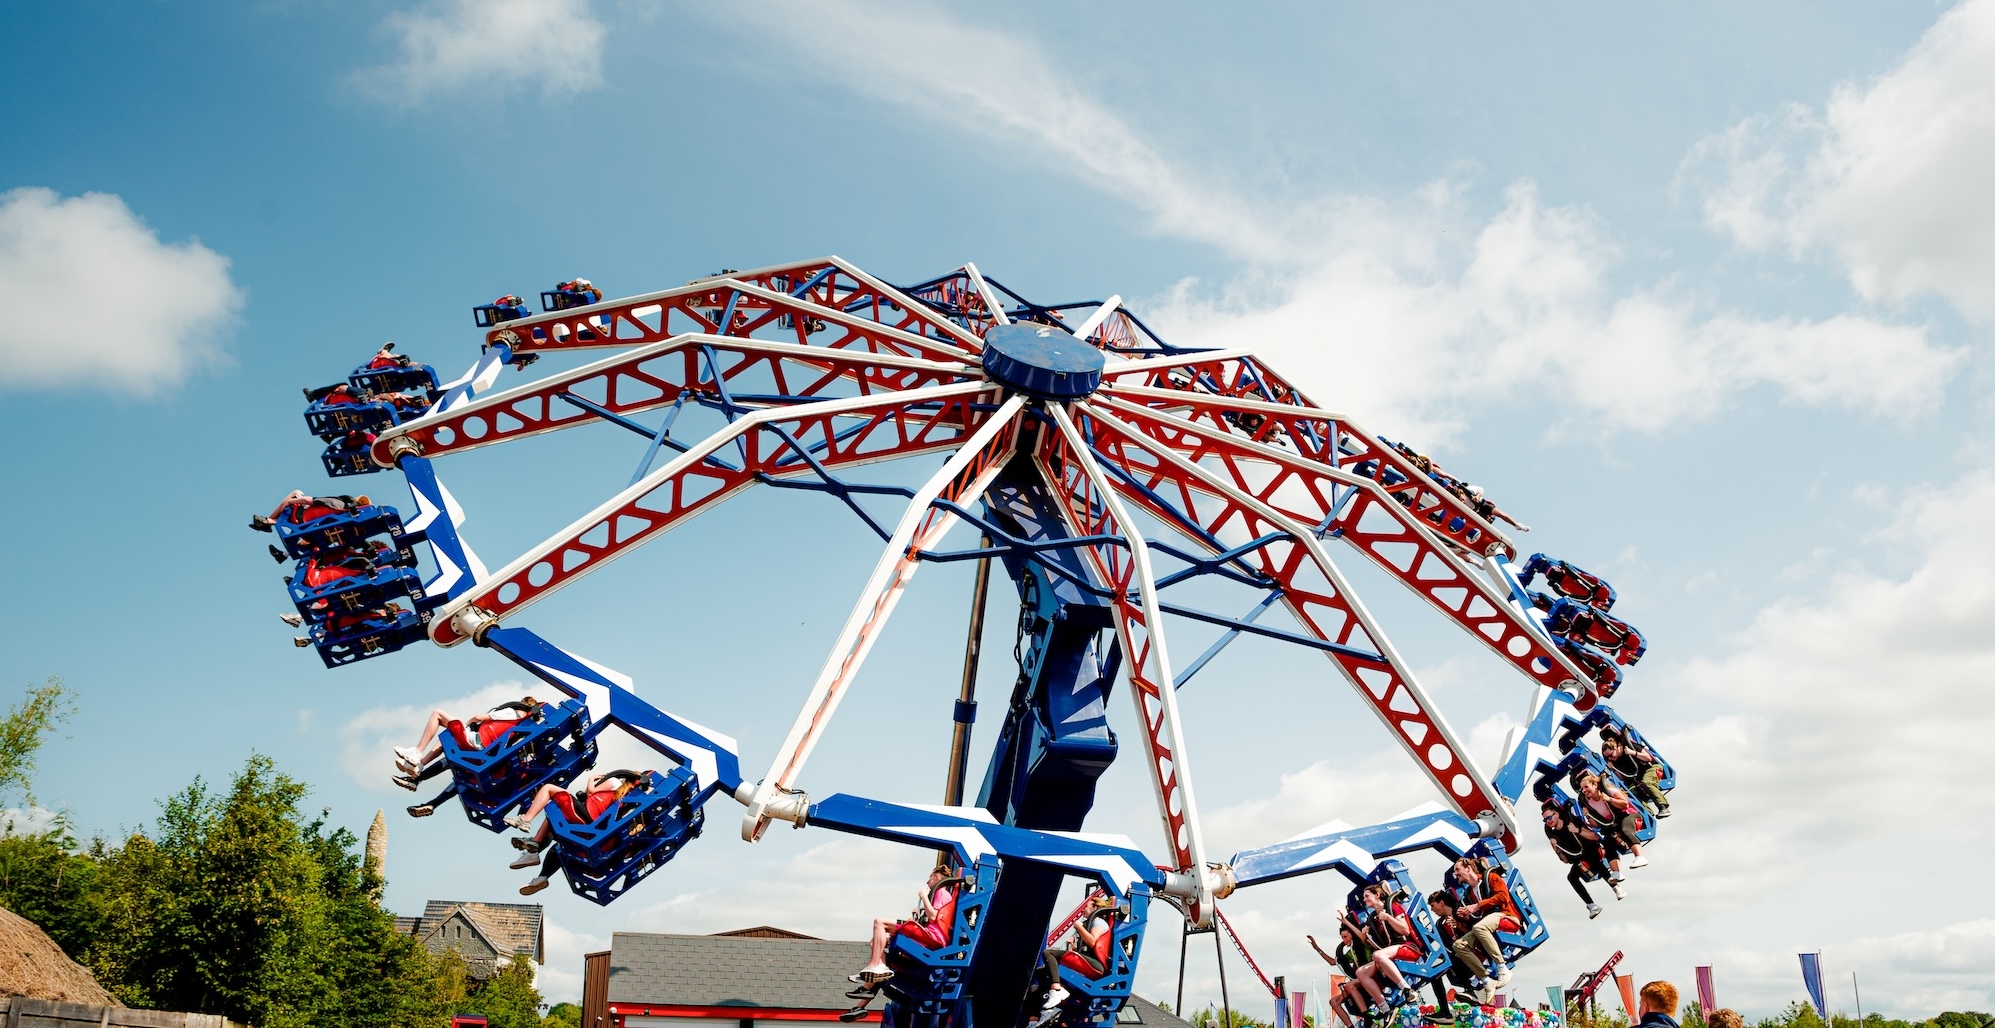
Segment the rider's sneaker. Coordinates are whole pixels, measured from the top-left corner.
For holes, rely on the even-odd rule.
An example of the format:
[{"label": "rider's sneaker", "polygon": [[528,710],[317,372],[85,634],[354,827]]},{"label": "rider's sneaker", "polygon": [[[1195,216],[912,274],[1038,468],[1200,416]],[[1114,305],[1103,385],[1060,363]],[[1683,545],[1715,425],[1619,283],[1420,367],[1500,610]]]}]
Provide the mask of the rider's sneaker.
[{"label": "rider's sneaker", "polygon": [[302,626],[304,622],[303,616],[294,612],[286,612],[278,615],[280,621],[291,627],[297,628]]},{"label": "rider's sneaker", "polygon": [[541,875],[537,875],[527,883],[519,888],[518,893],[523,896],[535,894],[547,888],[549,881],[548,877]]},{"label": "rider's sneaker", "polygon": [[254,530],[264,532],[274,532],[274,519],[263,515],[253,515],[249,526]]},{"label": "rider's sneaker", "polygon": [[529,853],[522,853],[507,866],[511,869],[523,869],[535,866],[541,861],[537,854]]},{"label": "rider's sneaker", "polygon": [[419,754],[411,748],[397,746],[393,751],[398,761],[413,766],[419,765]]},{"label": "rider's sneaker", "polygon": [[394,775],[391,780],[397,786],[411,792],[416,791],[419,786],[418,782],[414,777],[405,775]]},{"label": "rider's sneaker", "polygon": [[529,836],[518,836],[510,838],[512,845],[519,850],[532,853],[539,853],[543,848],[543,844]]},{"label": "rider's sneaker", "polygon": [[1618,881],[1610,882],[1610,887],[1617,900],[1625,899],[1625,890],[1622,884]]},{"label": "rider's sneaker", "polygon": [[1645,856],[1635,856],[1626,862],[1626,867],[1630,869],[1639,868],[1646,866],[1648,862]]},{"label": "rider's sneaker", "polygon": [[306,648],[312,645],[311,639],[307,637],[294,637],[293,642],[294,646],[298,648]]},{"label": "rider's sneaker", "polygon": [[1586,904],[1586,909],[1588,913],[1589,919],[1597,918],[1603,910],[1598,904],[1590,902]]},{"label": "rider's sneaker", "polygon": [[532,822],[521,813],[513,813],[504,818],[505,824],[522,832],[530,831]]},{"label": "rider's sneaker", "polygon": [[1669,804],[1663,803],[1658,806],[1655,811],[1655,816],[1660,819],[1669,817],[1671,814],[1671,808]]}]

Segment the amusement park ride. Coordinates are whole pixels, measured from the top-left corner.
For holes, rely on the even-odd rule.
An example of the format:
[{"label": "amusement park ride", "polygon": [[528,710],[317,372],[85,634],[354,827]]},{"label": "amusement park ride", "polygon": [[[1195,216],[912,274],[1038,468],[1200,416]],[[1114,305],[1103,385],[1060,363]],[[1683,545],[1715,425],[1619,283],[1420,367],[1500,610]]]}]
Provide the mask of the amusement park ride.
[{"label": "amusement park ride", "polygon": [[[779,820],[949,852],[961,878],[939,947],[897,937],[883,986],[888,1023],[987,1028],[1111,1023],[1129,994],[1153,903],[1170,903],[1195,931],[1214,926],[1218,902],[1237,889],[1332,868],[1351,880],[1354,918],[1363,886],[1382,882],[1402,897],[1426,944],[1424,961],[1402,965],[1410,991],[1457,969],[1399,855],[1423,849],[1481,856],[1506,874],[1520,917],[1497,936],[1513,962],[1547,939],[1543,917],[1507,858],[1521,844],[1514,806],[1527,790],[1578,812],[1566,776],[1605,767],[1585,733],[1626,724],[1604,704],[1645,644],[1611,609],[1613,590],[1576,567],[1537,555],[1520,564],[1491,504],[1415,452],[1319,406],[1250,352],[1170,346],[1114,299],[1045,306],[1027,301],[971,266],[903,288],[830,258],[701,278],[685,286],[612,301],[581,279],[542,294],[542,313],[512,295],[474,310],[485,339],[481,358],[452,382],[387,348],[337,386],[308,391],[307,421],[333,477],[399,470],[415,496],[413,517],[363,499],[298,500],[266,520],[297,570],[288,583],[306,638],[330,669],[423,642],[490,649],[566,695],[491,740],[447,736],[441,764],[471,821],[499,833],[541,786],[574,784],[595,763],[597,735],[612,725],[670,758],[671,771],[643,776],[592,820],[549,818],[570,888],[598,904],[614,901],[696,838],[717,795],[742,805],[741,836],[754,842]],[[881,556],[766,773],[746,777],[735,740],[641,699],[626,676],[554,645],[520,624],[527,607],[754,486],[819,491],[842,503],[885,541]],[[1204,843],[1175,691],[1243,633],[1321,651],[1432,784],[1437,801],[1381,825],[1339,823],[1220,859]],[[805,765],[909,584],[924,562],[979,561],[977,603],[945,805],[806,792]],[[438,462],[460,452],[602,422],[631,431],[642,454],[630,484],[562,531],[493,571],[473,554]],[[1334,561],[1332,548],[1377,566],[1535,687],[1536,709],[1493,781],[1485,778]],[[994,565],[1013,581],[1021,606],[1018,680],[974,806],[962,802],[982,595]],[[1119,677],[1133,700],[1162,829],[1163,850],[1082,832],[1100,776],[1119,753],[1107,706]],[[1078,876],[1108,901],[1095,962],[1068,961],[1044,1015],[1035,978],[1064,877]],[[1258,594],[1245,614],[1216,613],[1173,600],[1173,586],[1216,577]],[[851,478],[870,463],[947,457],[919,489]],[[1221,627],[1221,638],[1189,665],[1167,646],[1166,615]],[[570,349],[608,356],[502,390],[502,374]],[[897,523],[877,522],[857,498],[906,498]],[[943,545],[959,523],[981,538],[973,547]],[[699,439],[674,434],[703,418],[713,429]],[[1279,604],[1293,627],[1260,623]]]}]

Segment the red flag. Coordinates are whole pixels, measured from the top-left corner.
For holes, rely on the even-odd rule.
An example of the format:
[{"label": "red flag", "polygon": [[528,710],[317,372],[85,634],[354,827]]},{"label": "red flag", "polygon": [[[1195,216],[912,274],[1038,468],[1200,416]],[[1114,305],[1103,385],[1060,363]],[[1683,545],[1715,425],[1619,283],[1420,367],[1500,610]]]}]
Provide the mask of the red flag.
[{"label": "red flag", "polygon": [[1632,974],[1626,975],[1616,975],[1615,979],[1624,1003],[1624,1009],[1630,1021],[1635,1021],[1639,1017],[1632,982]]},{"label": "red flag", "polygon": [[1290,1022],[1291,1028],[1302,1028],[1305,1024],[1306,1000],[1307,992],[1295,992],[1290,995],[1289,999],[1291,1014]]},{"label": "red flag", "polygon": [[1707,965],[1695,967],[1695,974],[1700,1006],[1703,1012],[1708,1016],[1709,1012],[1716,1008],[1715,987],[1712,967]]}]

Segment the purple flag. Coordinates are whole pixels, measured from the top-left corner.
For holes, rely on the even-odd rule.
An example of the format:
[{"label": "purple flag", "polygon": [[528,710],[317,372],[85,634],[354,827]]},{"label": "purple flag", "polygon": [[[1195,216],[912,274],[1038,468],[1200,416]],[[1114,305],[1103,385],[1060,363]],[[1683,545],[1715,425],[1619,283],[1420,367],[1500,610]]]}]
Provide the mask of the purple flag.
[{"label": "purple flag", "polygon": [[1825,1005],[1820,956],[1820,951],[1813,953],[1803,953],[1799,955],[1804,983],[1818,1016],[1826,1021],[1828,1017]]},{"label": "purple flag", "polygon": [[1715,989],[1712,966],[1707,965],[1694,968],[1700,1007],[1707,1016],[1710,1011],[1716,1008]]}]

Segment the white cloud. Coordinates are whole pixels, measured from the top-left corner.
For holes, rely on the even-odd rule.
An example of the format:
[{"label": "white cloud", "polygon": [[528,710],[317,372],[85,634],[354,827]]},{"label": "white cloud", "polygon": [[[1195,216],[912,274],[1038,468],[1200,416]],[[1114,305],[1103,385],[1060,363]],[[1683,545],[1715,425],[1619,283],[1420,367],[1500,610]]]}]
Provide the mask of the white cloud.
[{"label": "white cloud", "polygon": [[926,8],[914,15],[832,1],[764,7],[750,17],[761,37],[787,42],[799,58],[833,80],[984,141],[1023,137],[1044,144],[1040,167],[1062,169],[1151,214],[1158,231],[1219,246],[1254,269],[1212,297],[1186,283],[1149,319],[1177,342],[1254,348],[1305,386],[1334,384],[1335,393],[1313,388],[1319,402],[1395,425],[1431,444],[1463,429],[1476,404],[1525,392],[1547,397],[1547,419],[1574,429],[1660,431],[1680,420],[1710,417],[1746,388],[1768,386],[1787,402],[1907,418],[1931,410],[1960,355],[1931,345],[1925,329],[1850,313],[1821,320],[1755,319],[1707,307],[1667,286],[1619,293],[1607,281],[1618,255],[1594,217],[1580,208],[1545,205],[1529,181],[1511,187],[1504,210],[1480,225],[1464,216],[1459,188],[1431,185],[1412,204],[1346,196],[1283,204],[1251,202],[1215,181],[1215,169],[1194,170],[1170,158],[1120,115],[1084,92],[1041,46],[998,30],[959,23]]},{"label": "white cloud", "polygon": [[410,106],[439,95],[458,93],[502,94],[524,87],[536,87],[546,96],[572,95],[602,86],[601,64],[606,28],[592,15],[587,0],[431,0],[415,10],[391,12],[381,27],[396,39],[398,54],[390,63],[358,70],[354,79],[365,91],[384,101]]},{"label": "white cloud", "polygon": [[1862,296],[1891,303],[1923,294],[1941,295],[1967,315],[1985,322],[1995,318],[1995,296],[1986,285],[1995,275],[1995,194],[1986,185],[1995,179],[1995,0],[1966,0],[1946,12],[1897,66],[1869,82],[1837,87],[1819,113],[1797,105],[1776,116],[1752,118],[1700,144],[1685,167],[1690,175],[1717,174],[1704,199],[1707,220],[1751,248],[1784,243],[1798,250],[1819,246],[1832,252]]},{"label": "white cloud", "polygon": [[1297,270],[1269,271],[1212,299],[1184,283],[1149,319],[1176,342],[1252,348],[1305,386],[1331,382],[1335,392],[1312,388],[1318,402],[1432,442],[1460,432],[1479,403],[1540,396],[1548,420],[1571,429],[1661,431],[1677,421],[1712,416],[1743,388],[1770,386],[1787,402],[1906,417],[1931,410],[1960,354],[1932,345],[1924,329],[1847,314],[1818,321],[1750,318],[1702,308],[1661,288],[1616,295],[1607,282],[1617,255],[1594,218],[1579,208],[1545,206],[1528,181],[1510,187],[1503,210],[1479,225],[1463,216],[1455,190],[1438,184],[1400,208],[1374,201],[1346,201],[1338,233],[1323,238],[1324,256]]},{"label": "white cloud", "polygon": [[586,954],[608,949],[610,941],[607,937],[584,933],[568,927],[558,915],[558,905],[544,919],[545,963],[537,968],[535,984],[546,1003],[572,1002],[580,1004],[582,998],[584,958]]},{"label": "white cloud", "polygon": [[786,3],[729,7],[725,16],[732,22],[752,22],[757,39],[785,42],[797,57],[813,63],[852,89],[920,111],[924,116],[950,124],[988,146],[999,161],[1012,141],[1033,140],[1047,148],[1044,153],[1015,152],[1010,159],[1069,168],[1095,185],[1149,212],[1160,231],[1213,244],[1237,255],[1261,260],[1280,259],[1295,250],[1292,238],[1242,200],[1201,183],[1174,164],[1115,113],[1074,86],[1064,71],[1051,63],[1043,48],[999,30],[954,22],[938,8],[864,4],[840,0],[796,0]]},{"label": "white cloud", "polygon": [[[739,854],[735,860],[768,865],[766,872],[744,876],[755,884],[749,890],[730,883],[713,889],[683,892],[633,913],[627,930],[701,935],[767,924],[831,939],[865,939],[875,917],[902,917],[912,909],[927,869],[934,860],[933,852],[875,840],[852,837],[835,837],[789,858],[771,861],[757,853]],[[710,818],[723,811],[710,808]]]},{"label": "white cloud", "polygon": [[0,310],[0,386],[31,388],[84,386],[148,396],[181,381],[193,368],[219,359],[218,338],[234,324],[245,297],[228,275],[229,260],[194,241],[166,244],[115,195],[92,193],[65,199],[47,188],[27,187],[0,194]]}]

